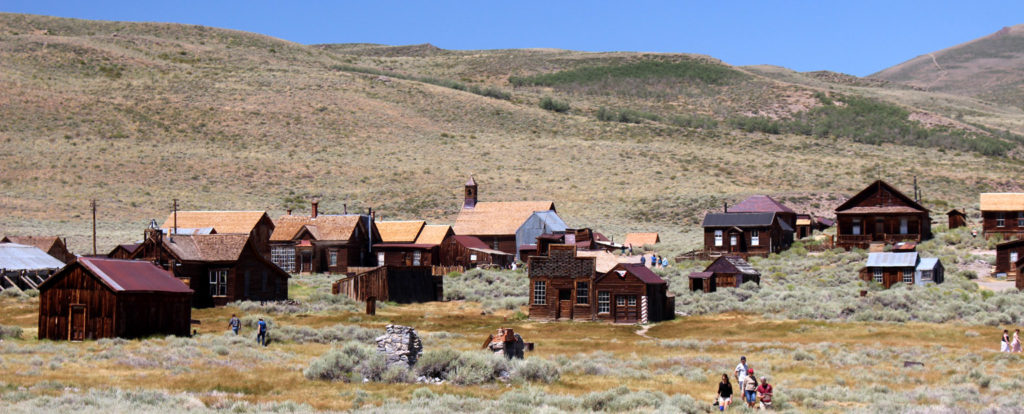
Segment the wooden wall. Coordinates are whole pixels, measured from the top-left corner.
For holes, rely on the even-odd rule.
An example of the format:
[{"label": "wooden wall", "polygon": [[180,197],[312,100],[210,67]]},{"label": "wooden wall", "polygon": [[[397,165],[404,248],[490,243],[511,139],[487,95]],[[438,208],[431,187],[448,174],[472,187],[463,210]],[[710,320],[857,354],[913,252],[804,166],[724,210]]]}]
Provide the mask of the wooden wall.
[{"label": "wooden wall", "polygon": [[[743,228],[743,233],[737,233],[729,228],[704,228],[705,250],[711,253],[745,253],[744,257],[752,255],[767,256],[771,253],[780,251],[783,246],[783,232],[777,223],[770,227],[757,227]],[[715,230],[723,231],[722,246],[715,246]],[[751,243],[753,230],[759,230],[759,245],[754,247]],[[731,246],[731,234],[737,234],[737,246]]]},{"label": "wooden wall", "polygon": [[[883,282],[882,284],[884,288],[889,288],[898,283],[903,283],[903,274],[905,269],[915,273],[915,267],[899,268],[887,267],[883,269]],[[865,281],[870,282],[874,281],[873,274],[874,276],[874,268],[864,267],[860,273],[860,278]]]},{"label": "wooden wall", "polygon": [[1024,242],[1016,242],[1001,246],[996,246],[996,254],[995,273],[1008,273],[1015,272],[1015,263],[1011,263],[1010,258],[1011,252],[1017,252],[1018,260],[1024,259]]},{"label": "wooden wall", "polygon": [[999,216],[999,212],[982,211],[982,222],[983,232],[986,238],[996,234],[1003,234],[1007,240],[1014,239],[1018,239],[1024,237],[1024,227],[1018,226],[1018,212],[1002,212],[1004,216],[1004,226],[1000,227],[996,224]]}]

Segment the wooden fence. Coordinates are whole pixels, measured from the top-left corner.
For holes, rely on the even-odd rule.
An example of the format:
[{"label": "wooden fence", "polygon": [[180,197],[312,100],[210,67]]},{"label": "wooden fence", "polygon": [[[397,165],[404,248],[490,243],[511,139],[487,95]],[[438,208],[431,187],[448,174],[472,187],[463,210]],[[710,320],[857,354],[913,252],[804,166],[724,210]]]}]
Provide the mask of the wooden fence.
[{"label": "wooden fence", "polygon": [[465,266],[432,266],[432,275],[437,276],[444,276],[450,273],[454,272],[461,273],[465,272]]},{"label": "wooden fence", "polygon": [[374,298],[379,301],[391,301],[401,303],[411,303],[443,300],[443,277],[432,275],[432,268],[428,266],[380,266],[358,274],[341,279],[332,284],[332,293],[345,295],[357,301],[365,301],[370,298]]}]

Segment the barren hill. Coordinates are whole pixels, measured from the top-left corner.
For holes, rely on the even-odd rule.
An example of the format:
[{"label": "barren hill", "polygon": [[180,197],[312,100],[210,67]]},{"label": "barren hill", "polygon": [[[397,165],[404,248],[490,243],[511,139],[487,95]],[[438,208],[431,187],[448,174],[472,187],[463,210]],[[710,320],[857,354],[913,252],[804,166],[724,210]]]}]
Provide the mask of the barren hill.
[{"label": "barren hill", "polygon": [[165,217],[174,197],[187,209],[269,209],[274,217],[286,208],[306,209],[308,197],[322,197],[321,210],[330,213],[373,207],[387,218],[424,218],[437,222],[452,222],[466,177],[475,173],[483,200],[553,199],[571,226],[590,226],[619,237],[627,231],[660,231],[669,248],[682,250],[694,246],[702,213],[754,193],[769,193],[803,211],[826,213],[873,178],[883,178],[906,190],[915,175],[923,185],[926,204],[936,209],[972,206],[979,191],[1020,190],[1020,136],[1023,116],[1017,108],[833,75],[802,74],[779,68],[728,66],[711,57],[679,54],[595,53],[543,49],[464,51],[441,50],[433,46],[302,45],[256,34],[189,25],[90,21],[0,13],[0,167],[0,234],[64,234],[73,250],[84,254],[89,243],[88,199],[98,199],[101,250],[138,238],[150,218]]},{"label": "barren hill", "polygon": [[870,77],[909,85],[931,91],[945,92],[981,98],[1024,108],[1024,24],[1004,28],[990,35],[942,50],[920,56],[874,74]]}]

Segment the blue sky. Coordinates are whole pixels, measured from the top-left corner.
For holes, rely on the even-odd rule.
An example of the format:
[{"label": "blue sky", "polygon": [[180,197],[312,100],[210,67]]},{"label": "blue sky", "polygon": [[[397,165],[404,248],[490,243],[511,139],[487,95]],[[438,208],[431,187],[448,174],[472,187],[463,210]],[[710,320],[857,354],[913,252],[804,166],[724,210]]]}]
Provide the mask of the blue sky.
[{"label": "blue sky", "polygon": [[991,34],[1003,27],[1024,23],[1024,1],[702,1],[510,1],[506,2],[436,1],[349,2],[307,1],[87,1],[0,0],[0,11],[105,20],[175,22],[251,31],[305,44],[362,42],[398,45],[428,43],[447,49],[485,49],[542,47],[592,51],[635,51],[696,53],[709,55],[734,65],[773,64],[800,71],[831,70],[864,76],[919,55]]}]

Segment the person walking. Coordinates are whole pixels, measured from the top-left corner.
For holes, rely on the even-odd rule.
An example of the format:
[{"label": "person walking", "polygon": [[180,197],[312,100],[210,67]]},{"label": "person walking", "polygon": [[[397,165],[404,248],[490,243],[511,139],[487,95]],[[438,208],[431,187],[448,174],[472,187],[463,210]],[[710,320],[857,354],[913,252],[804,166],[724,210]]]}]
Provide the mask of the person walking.
[{"label": "person walking", "polygon": [[734,375],[737,381],[737,384],[741,386],[743,378],[747,375],[747,372],[749,368],[747,364],[745,356],[741,356],[739,363],[734,370]]},{"label": "person walking", "polygon": [[761,378],[761,384],[756,389],[761,409],[767,409],[772,406],[772,402],[773,388],[768,382],[767,377],[763,376]]},{"label": "person walking", "polygon": [[661,263],[662,268],[667,268],[668,264],[668,259],[665,257],[663,257]]},{"label": "person walking", "polygon": [[1016,329],[1013,335],[1011,345],[1011,352],[1018,353],[1022,352],[1022,346],[1019,335],[1021,330]]},{"label": "person walking", "polygon": [[1000,352],[1011,352],[1010,343],[1010,337],[1008,331],[1005,328],[1002,334],[1000,348]]},{"label": "person walking", "polygon": [[652,268],[656,267],[658,263],[657,260],[656,256],[652,253],[650,258],[651,262]]},{"label": "person walking", "polygon": [[753,369],[748,369],[747,374],[741,384],[741,387],[744,393],[744,398],[749,408],[755,408],[758,384]]},{"label": "person walking", "polygon": [[646,266],[646,260],[645,256],[641,255],[640,260],[641,267],[642,266]]},{"label": "person walking", "polygon": [[721,381],[718,386],[717,399],[717,404],[720,411],[724,411],[732,402],[731,398],[733,391],[731,384],[727,375],[723,373]]},{"label": "person walking", "polygon": [[262,346],[266,346],[266,341],[267,325],[263,318],[259,318],[257,323],[258,327],[257,342]]},{"label": "person walking", "polygon": [[240,327],[240,321],[235,314],[231,314],[233,315],[229,321],[229,327],[233,332],[236,335],[238,335]]}]

